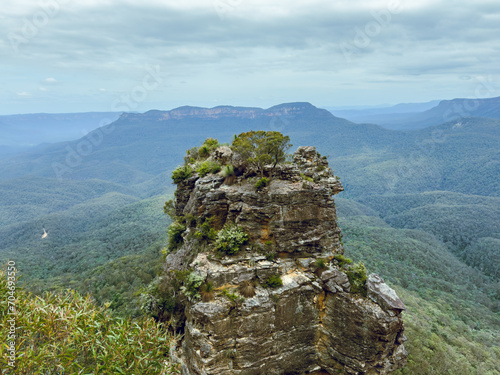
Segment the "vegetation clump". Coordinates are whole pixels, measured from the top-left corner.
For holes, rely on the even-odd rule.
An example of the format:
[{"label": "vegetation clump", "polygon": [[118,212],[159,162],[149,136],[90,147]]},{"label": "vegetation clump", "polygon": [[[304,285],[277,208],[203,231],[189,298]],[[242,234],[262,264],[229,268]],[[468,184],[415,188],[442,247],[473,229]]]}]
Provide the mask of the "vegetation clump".
[{"label": "vegetation clump", "polygon": [[168,243],[167,248],[169,252],[177,250],[182,244],[184,240],[183,235],[186,229],[186,225],[184,223],[177,221],[172,222],[167,231],[168,235]]},{"label": "vegetation clump", "polygon": [[327,267],[327,260],[326,260],[323,258],[319,258],[315,260],[314,265],[315,263],[316,268],[321,269],[326,269]]},{"label": "vegetation clump", "polygon": [[302,172],[300,175],[303,180],[310,182],[314,182],[313,178],[305,175]]},{"label": "vegetation clump", "polygon": [[192,271],[184,280],[183,285],[180,289],[183,293],[190,301],[200,299],[201,297],[200,288],[203,283],[205,279],[204,277]]},{"label": "vegetation clump", "polygon": [[230,165],[225,165],[222,170],[222,174],[225,178],[224,183],[228,185],[232,185],[235,181],[236,180],[235,171],[233,166],[229,164]]},{"label": "vegetation clump", "polygon": [[366,297],[367,293],[366,280],[367,280],[366,267],[360,262],[352,265],[353,261],[341,254],[334,255],[334,259],[340,268],[345,272],[348,277],[351,287],[351,293],[357,293],[362,295]]},{"label": "vegetation clump", "polygon": [[217,139],[211,138],[207,138],[204,142],[200,147],[194,147],[186,151],[186,156],[184,159],[186,164],[193,164],[199,161],[207,159],[211,155],[215,149],[217,149],[220,145]]},{"label": "vegetation clump", "polygon": [[218,252],[223,253],[227,255],[234,255],[240,250],[241,246],[248,242],[248,235],[239,227],[235,225],[228,225],[218,232],[217,237],[215,244],[215,250]]},{"label": "vegetation clump", "polygon": [[236,349],[227,349],[224,353],[225,357],[228,359],[235,359],[237,357],[238,353]]},{"label": "vegetation clump", "polygon": [[191,167],[188,165],[183,165],[185,166],[180,166],[175,169],[172,174],[172,179],[175,184],[177,184],[190,177],[191,177],[193,171]]},{"label": "vegetation clump", "polygon": [[271,275],[263,284],[263,286],[267,288],[277,288],[282,286],[283,284],[282,280],[279,275]]},{"label": "vegetation clump", "polygon": [[267,261],[273,261],[275,258],[277,254],[275,249],[271,240],[269,240],[265,242],[264,246],[263,253],[266,258]]},{"label": "vegetation clump", "polygon": [[[170,321],[175,321],[179,318],[186,300],[193,301],[201,300],[206,301],[213,299],[213,285],[209,282],[205,282],[205,277],[189,269],[171,271],[162,275],[149,284],[140,294],[141,310],[161,322]],[[175,329],[180,327],[172,327]]]},{"label": "vegetation clump", "polygon": [[261,190],[262,189],[267,186],[268,186],[269,182],[269,179],[265,177],[262,177],[256,182],[255,187],[257,191]]},{"label": "vegetation clump", "polygon": [[222,175],[227,178],[234,175],[234,168],[233,166],[229,164],[230,165],[225,165],[223,169],[222,170]]},{"label": "vegetation clump", "polygon": [[164,313],[171,313],[175,310],[176,304],[174,296],[166,290],[164,277],[158,277],[145,287],[140,295],[140,308],[148,315],[158,320],[162,320]]},{"label": "vegetation clump", "polygon": [[351,293],[358,293],[366,297],[367,293],[366,281],[367,281],[366,267],[360,262],[349,266],[345,268],[345,273],[347,274],[351,287]]},{"label": "vegetation clump", "polygon": [[211,160],[207,160],[212,154],[214,150],[218,148],[220,145],[217,139],[209,138],[208,137],[200,147],[194,147],[186,151],[186,155],[184,158],[185,165],[177,168],[173,173],[172,178],[174,183],[178,183],[190,177],[194,170],[201,177],[203,177],[210,173],[218,173],[221,169],[221,165],[215,161]]},{"label": "vegetation clump", "polygon": [[229,299],[229,300],[235,304],[243,303],[245,300],[245,298],[241,296],[237,295],[239,294],[229,292],[227,289],[223,289],[222,291],[222,295],[223,295]]},{"label": "vegetation clump", "polygon": [[203,177],[210,173],[218,173],[221,169],[221,165],[218,163],[214,161],[206,160],[200,164],[196,170],[196,171],[200,177]]},{"label": "vegetation clump", "polygon": [[173,200],[171,198],[170,200],[166,201],[163,208],[164,213],[172,219],[175,217],[175,204]]},{"label": "vegetation clump", "polygon": [[344,265],[352,264],[353,261],[350,259],[341,254],[336,254],[335,256],[334,254],[334,259],[337,263],[340,268],[344,268],[346,266]]},{"label": "vegetation clump", "polygon": [[212,227],[213,217],[209,218],[205,218],[201,223],[197,225],[197,230],[194,234],[194,235],[197,239],[201,241],[205,241],[209,243],[215,241],[217,237],[217,231]]},{"label": "vegetation clump", "polygon": [[322,258],[319,258],[315,260],[314,264],[316,268],[316,271],[315,271],[318,276],[320,276],[324,270],[325,271],[328,267],[328,262],[326,259]]},{"label": "vegetation clump", "polygon": [[207,138],[202,145],[198,150],[198,154],[200,158],[208,158],[214,150],[218,148],[220,145],[217,139],[211,138]]}]

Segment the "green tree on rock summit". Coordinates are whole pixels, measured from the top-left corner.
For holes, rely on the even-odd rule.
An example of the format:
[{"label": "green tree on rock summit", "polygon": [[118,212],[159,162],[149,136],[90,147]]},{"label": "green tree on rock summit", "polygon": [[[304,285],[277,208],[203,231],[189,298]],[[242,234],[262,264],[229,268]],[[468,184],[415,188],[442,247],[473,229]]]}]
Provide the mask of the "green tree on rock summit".
[{"label": "green tree on rock summit", "polygon": [[232,149],[239,154],[253,167],[263,176],[265,166],[271,164],[274,171],[276,165],[285,161],[287,156],[287,151],[292,147],[289,136],[284,136],[280,132],[274,131],[252,131],[239,134],[234,140],[232,144]]}]

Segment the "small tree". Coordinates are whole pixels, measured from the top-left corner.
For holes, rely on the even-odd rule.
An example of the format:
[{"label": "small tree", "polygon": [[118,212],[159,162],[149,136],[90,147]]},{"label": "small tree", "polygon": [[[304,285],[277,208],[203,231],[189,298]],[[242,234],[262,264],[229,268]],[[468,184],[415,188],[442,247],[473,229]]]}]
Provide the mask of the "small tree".
[{"label": "small tree", "polygon": [[173,200],[171,199],[167,201],[166,201],[164,206],[163,209],[164,213],[169,216],[172,221],[175,217],[175,204]]},{"label": "small tree", "polygon": [[292,145],[288,136],[284,136],[280,132],[274,131],[249,131],[251,132],[242,133],[235,138],[232,144],[233,150],[240,155],[263,176],[265,166],[272,163],[272,171],[280,163],[285,161],[287,156],[287,152]]}]

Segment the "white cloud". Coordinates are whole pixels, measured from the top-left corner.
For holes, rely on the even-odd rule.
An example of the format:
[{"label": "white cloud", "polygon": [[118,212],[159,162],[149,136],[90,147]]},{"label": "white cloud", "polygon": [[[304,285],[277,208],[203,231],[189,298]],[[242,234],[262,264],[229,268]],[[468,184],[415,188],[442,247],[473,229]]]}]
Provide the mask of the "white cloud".
[{"label": "white cloud", "polygon": [[48,84],[56,84],[60,82],[56,79],[52,77],[50,77],[45,79],[44,78],[43,83]]},{"label": "white cloud", "polygon": [[[145,75],[144,64],[159,64],[169,83],[150,94],[151,103],[163,103],[165,109],[173,103],[202,105],[217,97],[220,103],[269,106],[277,103],[270,100],[308,100],[318,105],[348,105],[358,98],[368,104],[390,101],[380,93],[405,101],[427,100],[473,95],[470,83],[458,77],[484,74],[500,80],[500,22],[500,5],[494,1],[456,1],[364,0],[353,1],[340,0],[147,0],[140,2],[129,0],[48,0],[40,3],[34,0],[8,1],[0,11],[0,56],[7,69],[0,98],[4,103],[14,99],[21,86],[27,91],[37,90],[39,86],[59,85],[59,93],[48,93],[36,103],[62,107],[58,111],[68,111],[70,105],[83,106],[80,110],[109,109],[115,92],[128,92],[141,83]],[[52,1],[57,1],[61,8],[43,25],[36,26],[30,35],[23,34],[22,28],[41,7]],[[14,51],[7,36],[13,31],[26,40]],[[345,45],[354,47],[355,54],[348,61],[343,50]],[[400,1],[401,10],[388,14],[389,4]],[[221,19],[217,5],[226,11]],[[355,95],[354,89],[362,91],[364,96]],[[147,109],[149,99],[140,104]],[[109,103],[103,103],[104,96],[109,96]],[[175,86],[180,80],[188,83]]]}]

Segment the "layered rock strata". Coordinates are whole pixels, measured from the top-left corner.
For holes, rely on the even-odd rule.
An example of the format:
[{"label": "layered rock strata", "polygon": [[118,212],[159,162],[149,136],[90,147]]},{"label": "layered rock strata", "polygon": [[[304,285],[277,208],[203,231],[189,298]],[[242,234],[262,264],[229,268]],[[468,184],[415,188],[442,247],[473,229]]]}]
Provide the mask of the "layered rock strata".
[{"label": "layered rock strata", "polygon": [[[369,275],[364,292],[353,293],[348,275],[349,266],[340,264],[338,255],[344,253],[338,226],[333,196],[344,189],[324,159],[312,147],[301,147],[294,153],[293,163],[279,165],[273,170],[269,169],[270,183],[259,191],[254,185],[258,178],[228,147],[220,147],[212,156],[217,160],[235,165],[235,177],[230,181],[218,174],[210,174],[202,178],[195,175],[179,183],[176,195],[176,215],[198,217],[198,223],[208,220],[213,228],[217,230],[234,223],[248,235],[249,240],[236,255],[217,256],[209,244],[203,243],[194,234],[196,225],[187,228],[181,248],[166,258],[166,273],[186,268],[201,276],[215,287],[213,299],[205,302],[195,298],[184,302],[184,339],[177,355],[182,359],[184,374],[234,374],[247,375],[270,374],[388,374],[404,365],[407,354],[403,345],[404,338],[401,314],[405,307],[394,291],[377,275]],[[240,295],[242,285],[249,285],[254,292],[245,298]],[[282,284],[269,287],[270,277],[280,277]]]}]

